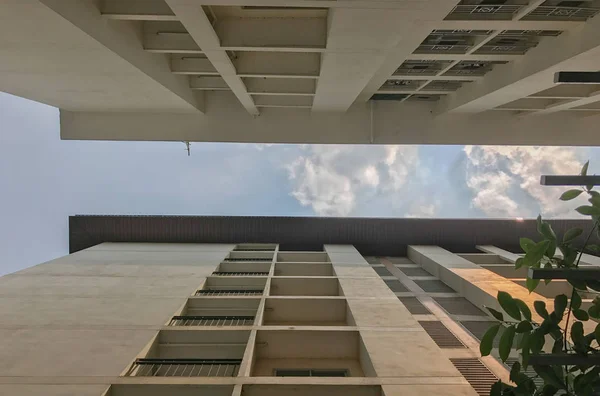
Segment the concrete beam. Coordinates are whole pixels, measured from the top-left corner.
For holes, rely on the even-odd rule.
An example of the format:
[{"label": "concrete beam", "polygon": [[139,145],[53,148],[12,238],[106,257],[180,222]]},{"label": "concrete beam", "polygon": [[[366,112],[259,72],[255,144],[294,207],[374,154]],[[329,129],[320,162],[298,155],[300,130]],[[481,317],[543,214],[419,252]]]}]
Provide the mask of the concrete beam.
[{"label": "concrete beam", "polygon": [[215,29],[220,39],[221,47],[227,50],[238,51],[274,50],[291,52],[296,51],[324,51],[326,43],[327,23],[326,18],[224,18],[216,21]]},{"label": "concrete beam", "polygon": [[319,54],[311,53],[289,53],[253,52],[239,52],[235,61],[235,65],[239,76],[246,77],[267,77],[290,78],[302,78],[315,79],[319,77],[320,59]]},{"label": "concrete beam", "polygon": [[277,79],[269,78],[246,78],[244,81],[248,89],[251,94],[271,95],[291,95],[314,96],[315,90],[315,80],[307,79],[285,79],[281,78]]},{"label": "concrete beam", "polygon": [[[520,59],[523,55],[497,54],[491,54],[487,55],[473,54],[469,55],[467,59],[464,54],[411,54],[405,60],[428,60],[451,61],[467,60],[472,61],[512,61]],[[397,66],[399,67],[401,63]]]},{"label": "concrete beam", "polygon": [[203,76],[199,77],[190,77],[190,85],[191,89],[196,90],[206,90],[210,91],[221,90],[230,91],[229,87],[223,79],[219,76]]},{"label": "concrete beam", "polygon": [[108,19],[123,20],[152,21],[176,21],[177,18],[172,11],[163,0],[130,0],[126,1],[120,0],[104,0],[101,4],[101,12],[104,17]]},{"label": "concrete beam", "polygon": [[[246,112],[230,92],[208,92],[207,113],[203,115],[191,115],[171,113],[127,113],[61,112],[61,138],[66,139],[91,140],[150,140],[273,143],[422,144],[536,145],[544,145],[587,146],[600,145],[600,136],[596,131],[597,121],[592,117],[582,117],[567,112],[536,117],[515,117],[507,112],[488,112],[476,115],[458,114],[435,117],[430,113],[436,103],[406,101],[402,103],[385,101],[353,105],[346,113],[312,113],[305,109],[265,109],[259,118],[249,119]],[[274,99],[281,100],[285,96],[279,96]]]},{"label": "concrete beam", "polygon": [[176,74],[187,75],[219,75],[219,73],[213,65],[207,58],[199,57],[180,57],[176,56],[171,58],[171,69],[172,73]]},{"label": "concrete beam", "polygon": [[191,54],[203,54],[203,52],[190,35],[186,33],[176,33],[166,32],[164,33],[152,33],[144,35],[144,42],[143,46],[146,51],[158,53]]},{"label": "concrete beam", "polygon": [[254,94],[253,97],[258,108],[259,107],[286,108],[303,108],[310,109],[312,105],[313,98],[310,96],[299,96],[295,95],[279,96],[258,94]]},{"label": "concrete beam", "polygon": [[90,0],[83,0],[75,2],[67,2],[60,0],[40,0],[41,3],[61,16],[113,52],[161,85],[182,99],[195,109],[203,111],[205,103],[190,89],[187,79],[171,73],[168,60],[164,55],[155,54],[144,51],[139,41],[139,31],[131,24],[109,23],[103,18],[94,1]]},{"label": "concrete beam", "polygon": [[555,72],[563,70],[597,71],[600,58],[600,19],[595,18],[583,25],[558,37],[544,38],[538,46],[532,49],[517,62],[497,66],[478,84],[460,90],[454,95],[440,102],[437,113],[452,112],[476,112],[488,110],[547,89],[554,86],[553,77]]},{"label": "concrete beam", "polygon": [[482,76],[467,75],[451,76],[441,75],[431,76],[415,74],[405,75],[395,74],[388,78],[388,80],[414,80],[445,81],[474,81],[480,80],[484,77]]},{"label": "concrete beam", "polygon": [[220,41],[209,20],[202,7],[195,2],[191,2],[188,0],[166,0],[167,4],[179,18],[181,22],[199,46],[204,52],[206,56],[231,89],[242,105],[251,115],[258,115],[259,112],[252,98],[248,93],[242,79],[238,76],[235,68],[227,52],[220,48]]},{"label": "concrete beam", "polygon": [[596,111],[600,111],[600,107],[594,106],[594,108],[575,109],[582,106],[594,104],[598,104],[600,100],[600,90],[595,92],[590,93],[587,97],[573,100],[567,100],[557,101],[532,114],[537,115],[548,114],[568,110]]}]

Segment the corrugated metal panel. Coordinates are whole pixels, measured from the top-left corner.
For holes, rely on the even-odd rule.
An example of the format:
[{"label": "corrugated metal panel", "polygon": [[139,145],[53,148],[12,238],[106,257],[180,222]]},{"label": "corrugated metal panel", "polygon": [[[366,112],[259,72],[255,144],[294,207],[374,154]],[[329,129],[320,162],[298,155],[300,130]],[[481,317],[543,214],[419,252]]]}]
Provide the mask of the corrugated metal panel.
[{"label": "corrugated metal panel", "polygon": [[[326,244],[352,244],[364,255],[406,257],[408,245],[436,245],[455,252],[467,253],[476,252],[475,245],[494,245],[510,251],[520,252],[519,237],[538,238],[535,220],[516,221],[511,220],[463,219],[396,219],[362,218],[277,217],[166,216],[71,216],[69,220],[70,246],[71,253],[105,242],[204,243],[270,243],[291,244],[311,247]],[[591,226],[590,220],[550,220],[551,224],[560,238],[567,229],[578,227],[589,230]]]},{"label": "corrugated metal panel", "polygon": [[421,315],[432,314],[416,297],[398,297],[398,298],[411,314],[416,315]]},{"label": "corrugated metal panel", "polygon": [[466,315],[483,316],[487,316],[487,314],[464,298],[462,297],[437,297],[433,299],[445,310],[449,313],[455,315]]},{"label": "corrugated metal panel", "polygon": [[419,323],[425,330],[434,341],[440,348],[467,348],[451,331],[446,328],[442,322],[438,321],[419,321]]},{"label": "corrugated metal panel", "polygon": [[489,396],[491,387],[498,379],[478,358],[451,358],[450,360],[457,369],[480,396]]},{"label": "corrugated metal panel", "polygon": [[385,282],[390,289],[394,292],[408,292],[409,290],[398,280],[385,280]]},{"label": "corrugated metal panel", "polygon": [[439,280],[415,280],[414,282],[421,288],[426,292],[431,293],[455,293],[455,291],[451,288]]},{"label": "corrugated metal panel", "polygon": [[409,268],[411,267],[397,267],[398,269],[408,276],[432,276],[430,273],[419,267]]},{"label": "corrugated metal panel", "polygon": [[373,267],[373,268],[378,275],[383,276],[393,276],[393,275],[387,268],[383,267]]}]

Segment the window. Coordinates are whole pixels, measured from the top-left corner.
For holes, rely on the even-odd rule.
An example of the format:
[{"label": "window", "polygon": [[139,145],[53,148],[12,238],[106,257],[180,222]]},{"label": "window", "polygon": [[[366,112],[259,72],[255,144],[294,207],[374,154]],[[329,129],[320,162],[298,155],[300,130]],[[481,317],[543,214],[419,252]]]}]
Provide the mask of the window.
[{"label": "window", "polygon": [[348,377],[348,370],[344,369],[274,369],[275,376],[286,377]]}]

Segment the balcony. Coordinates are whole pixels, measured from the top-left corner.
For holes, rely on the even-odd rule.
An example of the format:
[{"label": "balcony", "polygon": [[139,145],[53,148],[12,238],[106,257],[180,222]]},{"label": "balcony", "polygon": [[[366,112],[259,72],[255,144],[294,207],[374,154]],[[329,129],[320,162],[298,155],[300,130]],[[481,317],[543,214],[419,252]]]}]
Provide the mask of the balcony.
[{"label": "balcony", "polygon": [[277,262],[315,262],[326,263],[330,262],[328,255],[324,252],[279,252],[277,256]]},{"label": "balcony", "polygon": [[148,354],[144,357],[136,359],[124,376],[149,377],[230,377],[237,376],[250,334],[250,331],[185,331],[163,330],[159,334],[153,345],[149,348]]},{"label": "balcony", "polygon": [[180,396],[232,396],[234,385],[199,385],[187,384],[183,385],[179,384],[113,384],[104,396],[171,396],[175,395]]},{"label": "balcony", "polygon": [[278,298],[268,298],[265,304],[264,325],[283,326],[347,326],[352,319],[345,299],[333,299],[311,298],[296,299]]},{"label": "balcony", "polygon": [[341,296],[341,289],[337,278],[329,277],[315,277],[311,278],[289,277],[273,277],[271,281],[270,295],[275,296]]},{"label": "balcony", "polygon": [[230,277],[212,276],[207,278],[202,289],[197,291],[194,295],[199,296],[243,296],[260,295],[263,293],[266,283],[267,277]]},{"label": "balcony", "polygon": [[[221,276],[241,276],[234,274],[241,273],[263,273],[262,277],[263,276],[267,276],[270,270],[271,266],[271,261],[261,262],[247,262],[244,261],[240,262],[222,262],[215,271],[212,275]],[[258,275],[251,275],[254,276],[260,276]]]},{"label": "balcony", "polygon": [[253,299],[247,298],[235,299],[231,298],[223,299],[201,299],[193,298],[188,300],[185,306],[178,315],[174,316],[169,322],[168,326],[207,326],[211,327],[226,326],[250,326],[254,324],[256,314],[260,301],[258,298]]},{"label": "balcony", "polygon": [[[487,4],[482,4],[479,2],[475,2],[467,0],[463,0],[460,4],[455,7],[452,11],[445,19],[448,20],[511,20],[514,14],[520,10],[523,6],[523,4],[502,4],[507,2],[506,1],[498,0],[496,4],[488,4],[494,2],[487,2]],[[468,4],[470,3],[478,3],[480,4]]]},{"label": "balcony", "polygon": [[238,251],[243,252],[274,252],[276,248],[276,244],[238,244],[233,250],[233,251],[238,252]]},{"label": "balcony", "polygon": [[287,396],[298,396],[302,395],[319,396],[382,396],[383,394],[380,385],[300,385],[296,384],[292,385],[280,384],[252,384],[250,385],[243,385],[242,392],[243,396],[264,396],[268,395]]},{"label": "balcony", "polygon": [[301,330],[259,330],[256,337],[255,358],[251,376],[259,377],[272,376],[307,376],[312,375],[358,377],[375,376],[374,370],[364,350],[360,336],[357,331],[323,331]]},{"label": "balcony", "polygon": [[274,253],[271,251],[232,251],[224,261],[227,262],[271,262],[273,258]]},{"label": "balcony", "polygon": [[275,264],[275,270],[274,275],[277,276],[334,276],[332,264],[327,263],[305,263],[283,262],[279,262]]}]

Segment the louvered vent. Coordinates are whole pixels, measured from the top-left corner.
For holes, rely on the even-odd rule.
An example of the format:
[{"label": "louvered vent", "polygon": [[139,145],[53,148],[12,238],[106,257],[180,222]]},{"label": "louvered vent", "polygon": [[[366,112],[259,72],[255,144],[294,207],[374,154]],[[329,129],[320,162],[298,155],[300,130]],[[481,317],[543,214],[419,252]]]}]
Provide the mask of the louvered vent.
[{"label": "louvered vent", "polygon": [[393,276],[393,275],[387,268],[383,267],[372,267],[378,275],[383,276]]},{"label": "louvered vent", "polygon": [[407,292],[409,291],[400,281],[396,280],[385,280],[385,282],[390,289],[394,292]]},{"label": "louvered vent", "polygon": [[436,321],[419,321],[419,323],[425,330],[434,341],[440,348],[466,348],[464,344],[451,332],[444,326],[442,322]]},{"label": "louvered vent", "polygon": [[445,310],[449,313],[453,315],[467,315],[482,316],[486,316],[488,315],[464,298],[462,297],[437,297],[433,299]]},{"label": "louvered vent", "polygon": [[451,358],[450,360],[461,374],[471,385],[476,392],[481,396],[489,396],[491,387],[498,379],[478,358]]},{"label": "louvered vent", "polygon": [[415,297],[397,297],[400,301],[408,310],[411,314],[416,315],[426,315],[432,313]]}]

